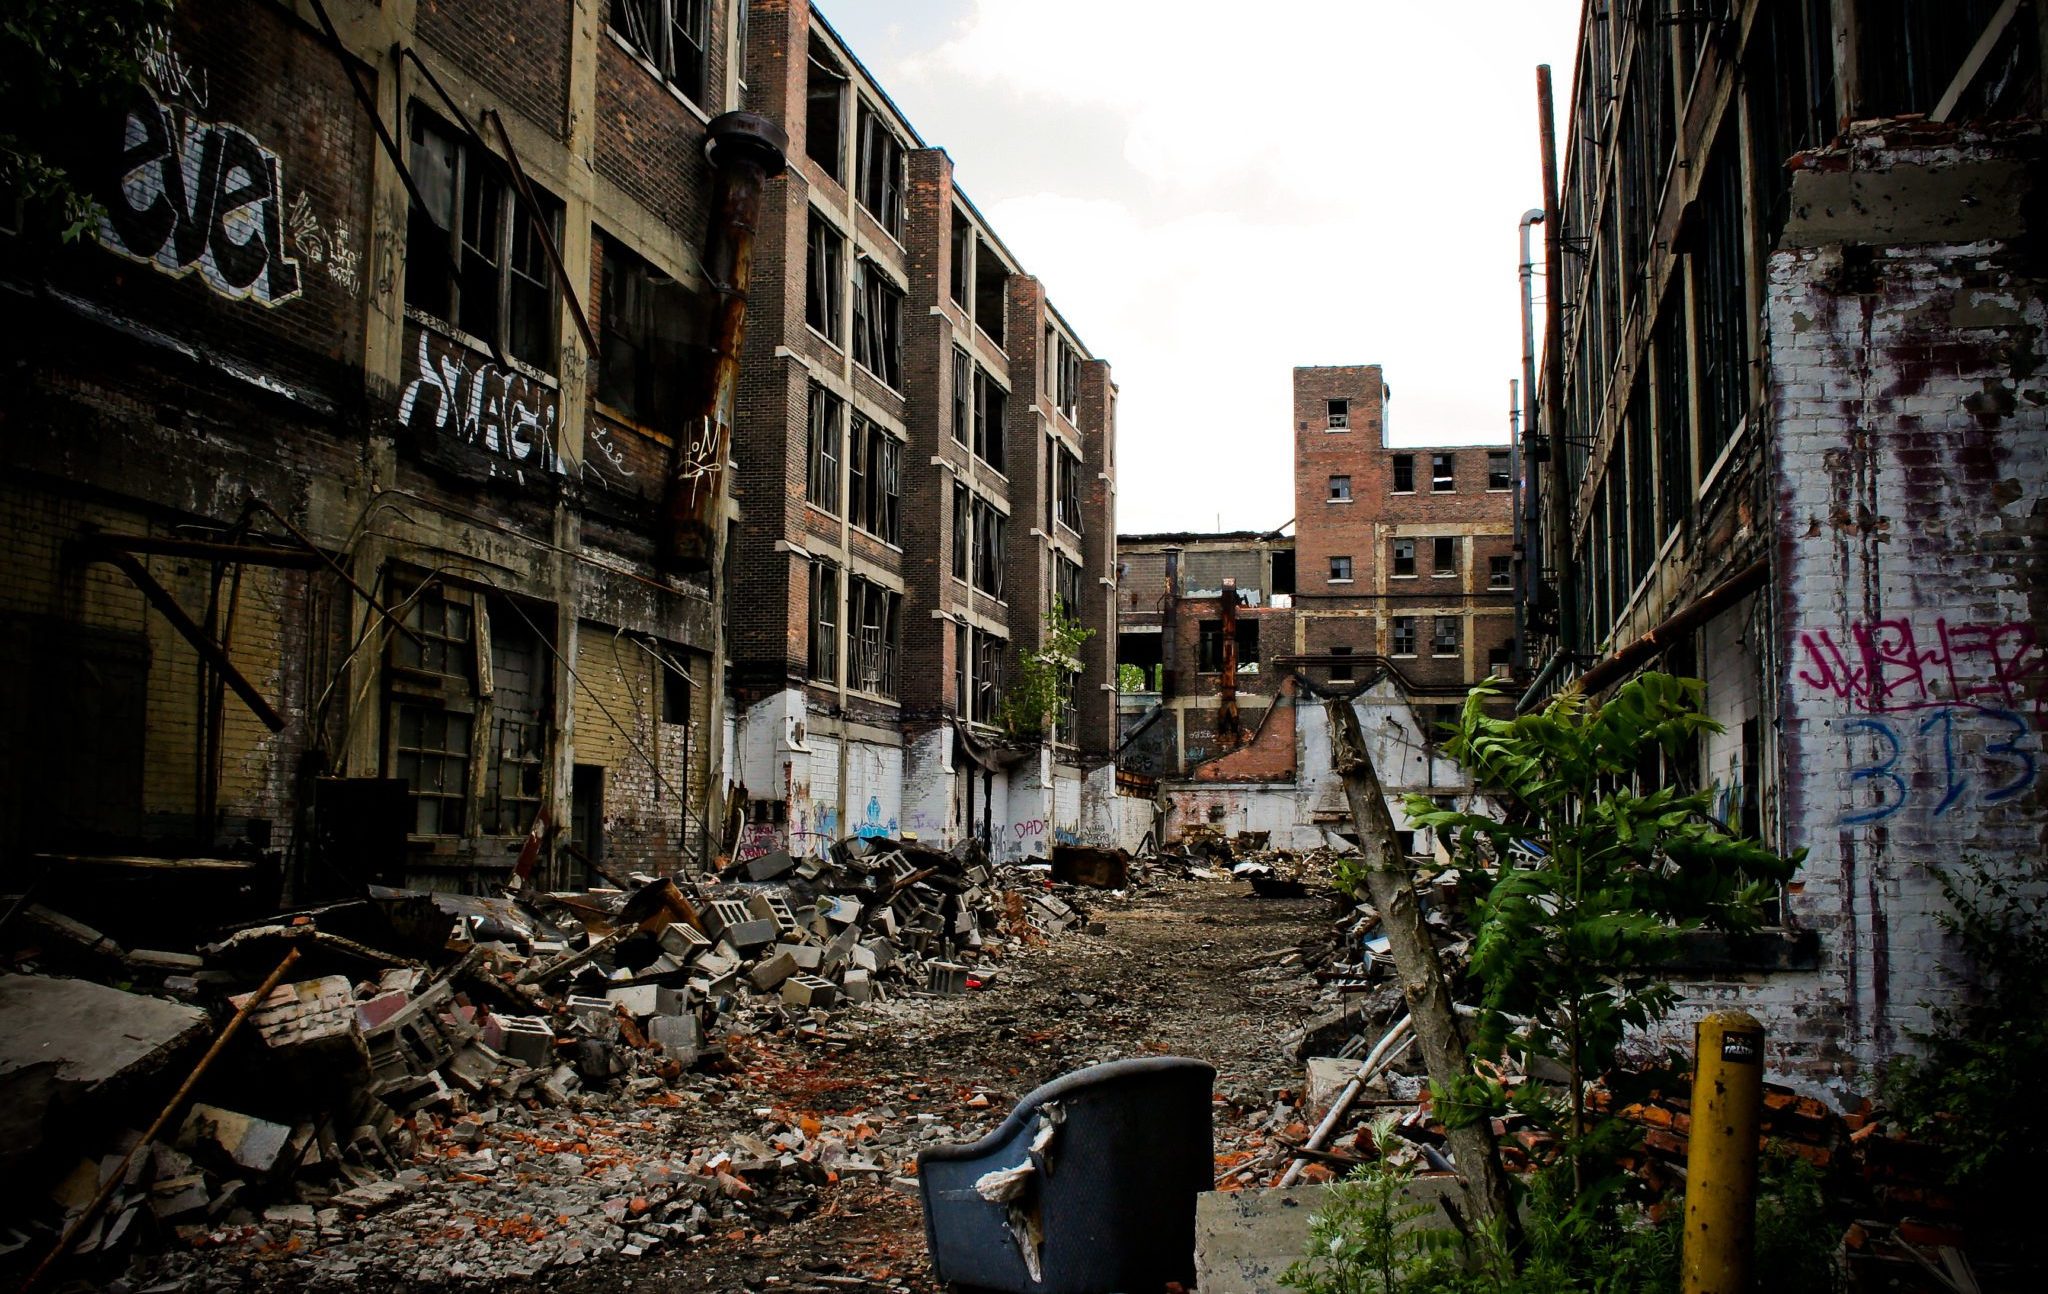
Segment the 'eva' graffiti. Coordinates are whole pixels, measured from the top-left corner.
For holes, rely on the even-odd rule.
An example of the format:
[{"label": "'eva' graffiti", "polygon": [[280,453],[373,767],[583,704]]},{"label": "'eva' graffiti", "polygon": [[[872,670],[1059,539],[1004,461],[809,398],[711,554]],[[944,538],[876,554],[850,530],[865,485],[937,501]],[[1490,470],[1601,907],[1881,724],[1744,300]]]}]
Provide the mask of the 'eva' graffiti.
[{"label": "'eva' graffiti", "polygon": [[416,375],[402,394],[397,420],[410,431],[443,435],[503,459],[509,463],[559,474],[565,471],[557,444],[558,392],[516,370],[483,359],[437,333],[412,325],[417,332]]},{"label": "'eva' graffiti", "polygon": [[302,290],[299,262],[287,254],[281,160],[249,133],[233,125],[207,122],[162,102],[144,89],[126,112],[122,148],[96,237],[108,249],[178,278],[197,272],[210,290],[222,296],[273,307],[298,298]]}]

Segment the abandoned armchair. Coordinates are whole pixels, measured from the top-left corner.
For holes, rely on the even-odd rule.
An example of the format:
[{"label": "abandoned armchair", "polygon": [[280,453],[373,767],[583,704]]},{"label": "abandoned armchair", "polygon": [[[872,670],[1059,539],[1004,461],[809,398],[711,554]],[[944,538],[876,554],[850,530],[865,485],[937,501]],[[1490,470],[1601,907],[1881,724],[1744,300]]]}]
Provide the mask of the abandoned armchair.
[{"label": "abandoned armchair", "polygon": [[1171,1280],[1192,1286],[1196,1195],[1213,1187],[1212,1088],[1215,1070],[1206,1063],[1174,1056],[1116,1061],[1066,1075],[1031,1092],[992,1133],[971,1145],[930,1148],[918,1157],[928,1247],[938,1279],[959,1290],[1035,1294],[1106,1294],[1111,1291],[1158,1289]]}]

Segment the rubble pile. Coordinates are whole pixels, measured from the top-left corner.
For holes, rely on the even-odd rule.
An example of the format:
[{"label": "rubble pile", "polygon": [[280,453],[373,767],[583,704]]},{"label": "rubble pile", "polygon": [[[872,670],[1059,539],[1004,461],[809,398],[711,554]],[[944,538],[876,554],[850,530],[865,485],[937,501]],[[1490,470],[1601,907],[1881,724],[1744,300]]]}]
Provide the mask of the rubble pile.
[{"label": "rubble pile", "polygon": [[[486,897],[371,889],[366,898],[263,919],[182,951],[137,950],[38,904],[9,936],[16,967],[39,973],[0,976],[0,1090],[29,1098],[10,1158],[13,1228],[0,1232],[0,1252],[33,1263],[69,1230],[73,1254],[244,1244],[259,1252],[321,1251],[324,1273],[403,1270],[407,1257],[362,1230],[366,1217],[397,1239],[436,1238],[431,1273],[509,1277],[610,1252],[635,1254],[723,1230],[800,1216],[824,1181],[899,1172],[874,1124],[761,1111],[698,1145],[676,1143],[678,1118],[741,1099],[731,1081],[753,1036],[844,1042],[848,1007],[966,993],[998,982],[1006,949],[1087,923],[1076,892],[1030,873],[888,839],[849,838],[818,859],[773,852],[704,877],[631,877],[632,887]],[[221,1018],[241,1019],[232,1044],[201,1062],[195,1093],[147,1144],[140,1133]],[[109,1018],[125,1045],[110,1048],[79,1022],[85,1012]],[[255,987],[288,956],[289,972],[265,995]],[[44,1057],[81,1057],[51,1073]]]}]

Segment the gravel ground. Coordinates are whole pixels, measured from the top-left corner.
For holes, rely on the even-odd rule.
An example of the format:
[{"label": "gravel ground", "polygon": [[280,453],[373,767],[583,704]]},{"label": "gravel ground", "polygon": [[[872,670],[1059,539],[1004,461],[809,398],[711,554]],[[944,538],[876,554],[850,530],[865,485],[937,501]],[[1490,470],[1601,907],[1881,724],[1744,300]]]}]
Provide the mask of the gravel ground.
[{"label": "gravel ground", "polygon": [[1300,1073],[1278,1042],[1329,999],[1285,955],[1327,936],[1328,905],[1318,900],[1257,900],[1234,881],[1174,880],[1119,896],[1088,896],[1106,935],[1073,934],[1014,954],[987,989],[955,998],[908,998],[835,1013],[822,1030],[734,1038],[730,1073],[690,1076],[683,1087],[574,1098],[569,1105],[421,1123],[418,1151],[389,1201],[271,1211],[259,1226],[215,1231],[203,1247],[156,1257],[98,1288],[413,1291],[480,1287],[580,1291],[932,1290],[912,1172],[921,1146],[976,1139],[1037,1085],[1087,1064],[1154,1053],[1199,1057],[1217,1066],[1217,1153],[1226,1164],[1261,1145],[1268,1128],[1289,1122]]}]

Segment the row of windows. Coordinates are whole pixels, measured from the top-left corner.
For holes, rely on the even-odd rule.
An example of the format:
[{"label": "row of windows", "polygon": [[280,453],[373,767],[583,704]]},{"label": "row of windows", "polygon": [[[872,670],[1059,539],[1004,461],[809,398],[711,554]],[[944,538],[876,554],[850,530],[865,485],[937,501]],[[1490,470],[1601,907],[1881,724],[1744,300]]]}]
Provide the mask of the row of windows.
[{"label": "row of windows", "polygon": [[[1456,453],[1431,454],[1430,493],[1451,493],[1456,491]],[[1487,491],[1505,491],[1512,486],[1511,458],[1508,451],[1487,451]],[[1415,454],[1396,454],[1391,456],[1392,477],[1391,493],[1412,493],[1416,491]],[[1331,502],[1348,502],[1353,498],[1352,477],[1348,473],[1328,475],[1326,499]]]},{"label": "row of windows", "polygon": [[846,518],[852,524],[892,545],[900,543],[901,465],[903,443],[875,421],[856,411],[849,416],[845,401],[814,382],[809,391],[806,439],[806,499],[824,512],[839,515],[843,496]]},{"label": "row of windows", "polygon": [[[1455,615],[1424,617],[1408,615],[1390,617],[1389,622],[1389,655],[1393,657],[1410,657],[1418,655],[1418,636],[1426,625],[1430,632],[1429,643],[1430,653],[1435,656],[1457,656],[1461,653],[1463,637],[1463,618]],[[1332,679],[1351,679],[1351,667],[1347,665],[1332,665]],[[1354,654],[1353,646],[1340,645],[1329,648],[1328,655],[1349,656]]]},{"label": "row of windows", "polygon": [[[1431,540],[1433,577],[1454,577],[1460,573],[1459,542],[1455,536],[1438,536]],[[1390,541],[1390,575],[1395,578],[1413,578],[1417,576],[1417,539],[1397,538]],[[1488,556],[1488,588],[1503,589],[1511,586],[1511,555],[1494,554]],[[1332,555],[1329,559],[1329,581],[1334,582],[1351,582],[1354,578],[1354,561],[1351,555]]]},{"label": "row of windows", "polygon": [[[858,202],[893,237],[901,241],[904,227],[903,199],[906,149],[879,111],[866,97],[854,95],[855,195]],[[847,101],[852,81],[835,56],[814,36],[809,49],[806,101],[806,153],[825,175],[840,183],[845,182]]]},{"label": "row of windows", "polygon": [[900,635],[901,594],[858,574],[844,574],[832,563],[814,560],[810,569],[810,606],[807,674],[814,680],[835,685],[841,682],[841,663],[845,664],[844,681],[846,687],[893,698],[897,694]]}]

